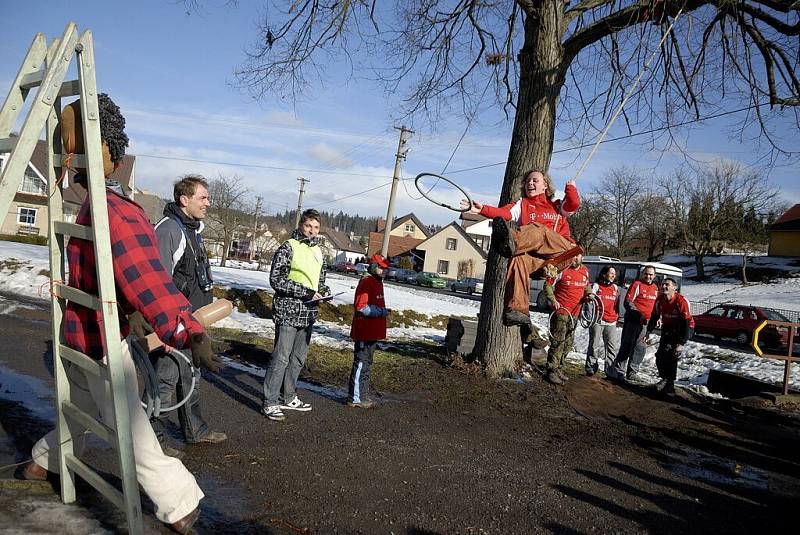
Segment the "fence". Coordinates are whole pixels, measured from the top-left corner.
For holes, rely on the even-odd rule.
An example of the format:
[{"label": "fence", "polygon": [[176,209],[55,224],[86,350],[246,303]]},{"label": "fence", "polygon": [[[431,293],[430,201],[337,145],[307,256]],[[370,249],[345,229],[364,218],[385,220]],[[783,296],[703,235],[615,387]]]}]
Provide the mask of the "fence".
[{"label": "fence", "polygon": [[[743,305],[743,303],[723,302],[701,301],[690,302],[690,307],[692,315],[696,315],[701,314],[719,305]],[[789,322],[800,322],[800,312],[791,310],[771,308],[769,307],[758,306],[758,308],[778,313],[785,317]],[[744,305],[747,306],[757,306],[755,305]]]}]

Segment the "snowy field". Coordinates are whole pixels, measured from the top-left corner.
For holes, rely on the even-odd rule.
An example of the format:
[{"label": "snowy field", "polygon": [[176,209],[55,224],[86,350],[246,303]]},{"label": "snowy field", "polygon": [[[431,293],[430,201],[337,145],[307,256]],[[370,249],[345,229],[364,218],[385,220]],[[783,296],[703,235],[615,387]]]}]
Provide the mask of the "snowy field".
[{"label": "snowy field", "polygon": [[[751,354],[707,343],[689,342],[679,364],[678,383],[703,393],[709,370],[714,369],[730,371],[769,382],[780,383],[783,377],[783,365],[776,361],[758,358]],[[795,276],[767,284],[755,284],[745,287],[730,281],[697,284],[687,280],[681,292],[691,301],[711,300],[759,305],[800,311],[800,277]],[[48,269],[47,248],[43,247],[0,241],[0,292],[22,295],[29,298],[46,300],[49,278],[39,273]],[[414,287],[387,285],[385,289],[386,306],[395,310],[411,310],[431,316],[438,315],[476,317],[481,303],[454,295],[430,292]],[[216,285],[246,289],[262,289],[272,293],[267,273],[254,270],[252,264],[231,263],[230,267],[212,267]],[[234,311],[232,316],[214,325],[271,337],[275,334],[272,321]],[[347,326],[329,322],[318,322],[311,343],[344,349],[352,347]],[[417,326],[390,329],[387,344],[401,344],[405,341],[422,340],[439,344],[443,342],[445,331]],[[337,304],[351,303],[356,279],[331,273],[326,279],[334,294],[340,294],[332,301]],[[569,360],[576,363],[584,362],[589,332],[579,327],[576,333],[576,348],[569,356]],[[654,353],[657,346],[648,348],[642,370],[653,382],[657,381]],[[756,258],[759,264],[795,272],[799,269],[784,259]],[[546,314],[532,313],[533,322],[544,330],[549,319]],[[800,386],[800,367],[793,366],[792,382],[795,387]],[[739,260],[721,257],[708,260],[733,263]],[[0,307],[0,313],[13,314],[14,307]]]}]

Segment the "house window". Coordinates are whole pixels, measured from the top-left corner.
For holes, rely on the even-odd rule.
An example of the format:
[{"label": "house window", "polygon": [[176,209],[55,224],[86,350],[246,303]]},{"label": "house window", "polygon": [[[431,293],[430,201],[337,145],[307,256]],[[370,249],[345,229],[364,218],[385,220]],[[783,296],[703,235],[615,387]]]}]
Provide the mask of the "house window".
[{"label": "house window", "polygon": [[404,228],[404,232],[410,233],[414,233],[416,229],[415,225],[413,224],[405,224]]},{"label": "house window", "polygon": [[449,271],[449,261],[444,260],[440,260],[438,261],[437,272],[438,274],[442,274],[446,275]]},{"label": "house window", "polygon": [[457,239],[453,238],[447,238],[446,243],[446,249],[449,250],[456,250],[457,244]]},{"label": "house window", "polygon": [[36,222],[37,209],[31,208],[19,207],[18,216],[18,224],[23,225],[33,226]]},{"label": "house window", "polygon": [[24,175],[22,183],[19,190],[21,192],[45,196],[47,195],[47,190],[45,182],[40,178],[30,166],[28,166]]},{"label": "house window", "polygon": [[473,239],[479,247],[485,251],[488,251],[489,247],[489,243],[490,241],[488,236],[476,235],[472,235]]}]

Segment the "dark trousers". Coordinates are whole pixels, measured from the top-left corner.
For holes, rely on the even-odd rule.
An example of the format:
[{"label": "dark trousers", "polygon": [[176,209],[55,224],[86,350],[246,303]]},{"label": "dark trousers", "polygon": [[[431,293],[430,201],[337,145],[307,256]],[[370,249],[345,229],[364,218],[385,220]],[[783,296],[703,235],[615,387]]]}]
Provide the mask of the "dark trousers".
[{"label": "dark trousers", "polygon": [[[683,344],[675,333],[662,333],[658,348],[655,356],[657,368],[660,377],[669,381],[674,382],[676,378],[678,362],[682,352],[675,349]],[[688,337],[691,338],[691,329]]]},{"label": "dark trousers", "polygon": [[368,400],[370,373],[370,369],[373,362],[373,356],[377,341],[356,341],[354,345],[354,359],[349,381],[349,401],[356,403]]},{"label": "dark trousers", "polygon": [[634,312],[627,312],[622,330],[620,346],[617,356],[614,361],[614,368],[623,378],[637,372],[645,355],[646,347],[641,341],[645,325],[641,323],[641,315]]},{"label": "dark trousers", "polygon": [[[182,401],[190,391],[192,380],[192,374],[191,367],[182,357],[170,354],[163,354],[154,364],[158,378],[160,403],[162,408],[166,408]],[[210,430],[202,415],[199,400],[199,382],[198,380],[188,401],[177,409],[180,426],[186,442],[191,443],[197,442],[209,434]],[[166,445],[166,423],[168,419],[169,413],[163,413],[158,417],[151,418],[151,422],[157,438],[162,447]],[[181,350],[191,360],[191,352],[188,348]]]}]

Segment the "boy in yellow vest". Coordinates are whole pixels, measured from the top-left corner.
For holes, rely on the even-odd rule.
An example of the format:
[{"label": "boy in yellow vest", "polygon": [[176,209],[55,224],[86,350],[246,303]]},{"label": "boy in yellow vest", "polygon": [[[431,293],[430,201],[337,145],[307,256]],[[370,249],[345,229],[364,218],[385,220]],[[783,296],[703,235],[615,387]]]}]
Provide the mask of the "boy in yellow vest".
[{"label": "boy in yellow vest", "polygon": [[270,275],[270,283],[274,290],[273,315],[275,326],[275,340],[273,353],[267,368],[263,386],[264,394],[263,413],[269,420],[280,421],[285,419],[284,411],[289,410],[305,412],[312,409],[311,405],[300,400],[296,393],[296,383],[305,362],[314,323],[318,315],[317,299],[329,294],[329,289],[324,285],[323,256],[317,237],[320,230],[320,215],[314,208],[302,212],[299,225],[290,238],[279,247],[273,258]]}]

